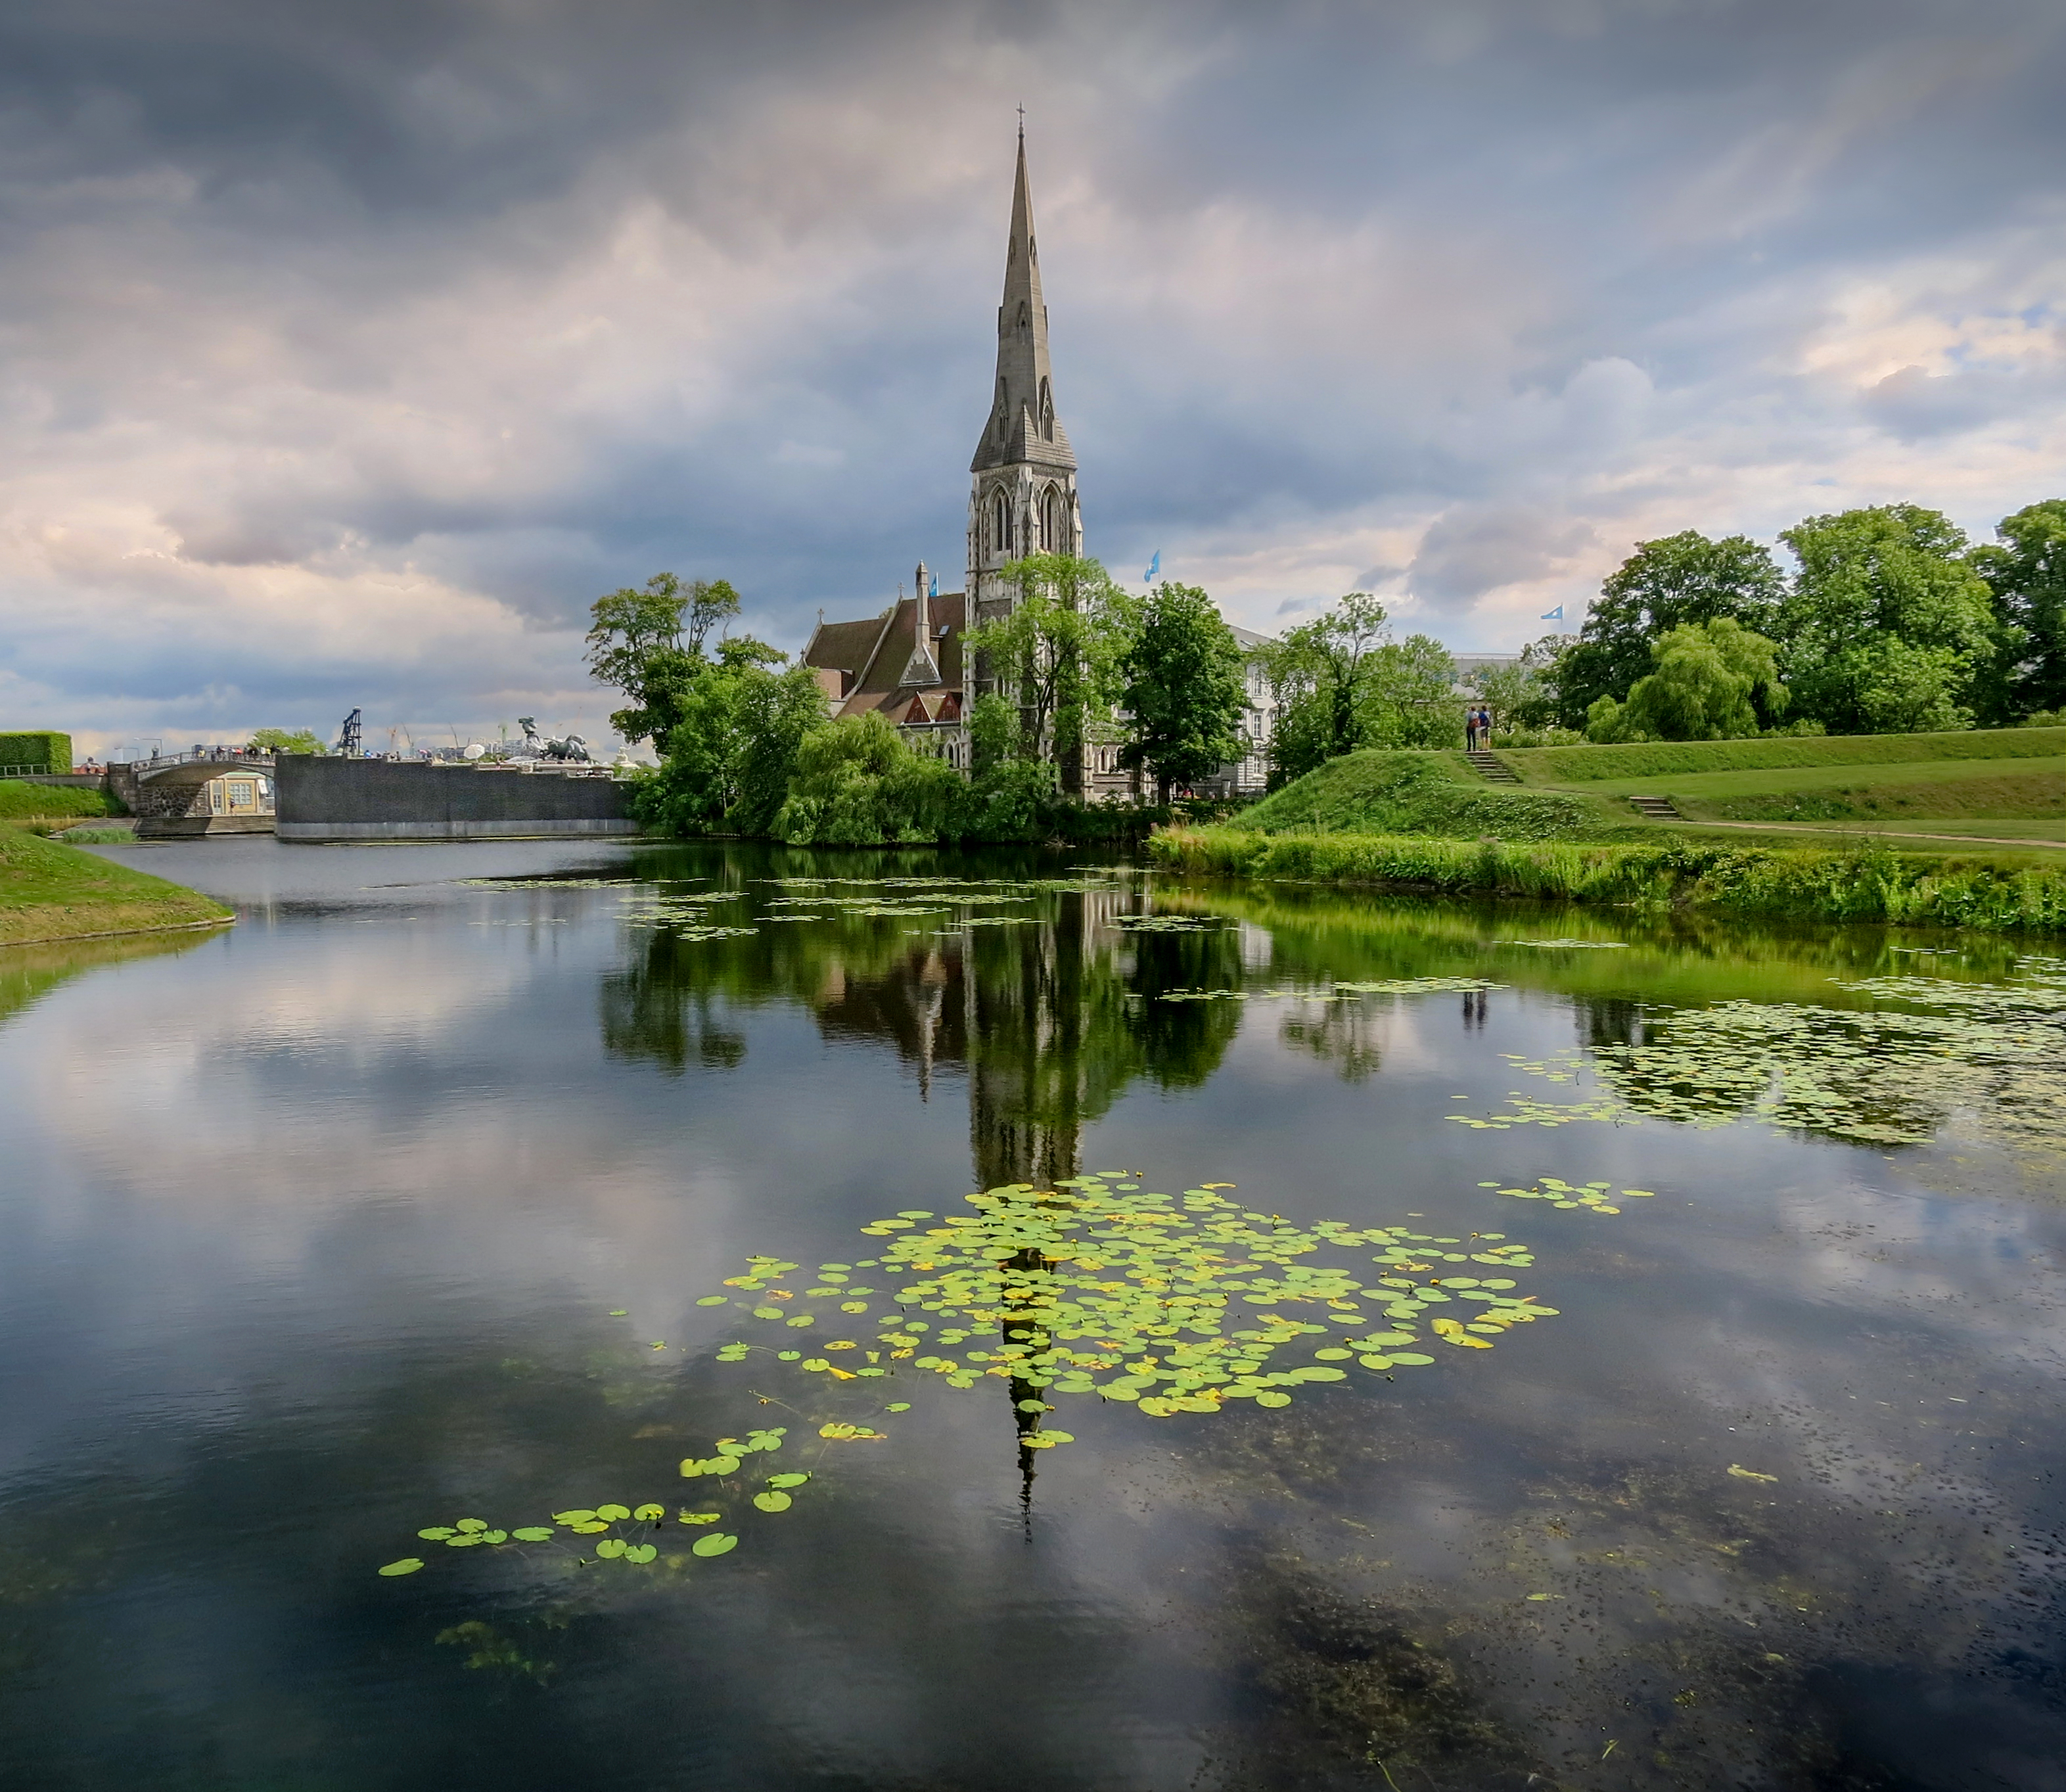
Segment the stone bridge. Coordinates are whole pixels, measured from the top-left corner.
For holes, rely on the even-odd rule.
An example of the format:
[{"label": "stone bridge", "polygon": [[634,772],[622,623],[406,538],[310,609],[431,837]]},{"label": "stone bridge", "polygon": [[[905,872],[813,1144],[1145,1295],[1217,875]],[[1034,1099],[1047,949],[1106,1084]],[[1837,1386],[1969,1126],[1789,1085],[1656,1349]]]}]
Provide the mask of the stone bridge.
[{"label": "stone bridge", "polygon": [[108,788],[137,818],[139,837],[172,837],[235,833],[270,833],[275,829],[273,782],[277,761],[273,756],[226,747],[200,747],[192,750],[108,766]]}]

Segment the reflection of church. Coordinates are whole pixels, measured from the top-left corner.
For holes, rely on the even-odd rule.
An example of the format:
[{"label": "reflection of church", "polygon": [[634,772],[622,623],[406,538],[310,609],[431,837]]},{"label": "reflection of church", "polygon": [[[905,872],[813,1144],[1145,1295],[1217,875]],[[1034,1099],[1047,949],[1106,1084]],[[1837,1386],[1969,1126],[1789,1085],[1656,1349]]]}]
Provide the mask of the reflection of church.
[{"label": "reflection of church", "polygon": [[[881,712],[913,740],[967,768],[966,711],[976,692],[960,644],[966,629],[1009,613],[1013,591],[1003,574],[1007,563],[1029,553],[1080,554],[1083,541],[1074,453],[1056,413],[1023,135],[1019,143],[1002,305],[999,311],[995,387],[990,412],[972,460],[964,589],[944,594],[922,562],[912,593],[873,618],[819,624],[802,658],[816,673],[835,716]],[[1105,748],[1097,748],[1086,787],[1125,788]]]}]

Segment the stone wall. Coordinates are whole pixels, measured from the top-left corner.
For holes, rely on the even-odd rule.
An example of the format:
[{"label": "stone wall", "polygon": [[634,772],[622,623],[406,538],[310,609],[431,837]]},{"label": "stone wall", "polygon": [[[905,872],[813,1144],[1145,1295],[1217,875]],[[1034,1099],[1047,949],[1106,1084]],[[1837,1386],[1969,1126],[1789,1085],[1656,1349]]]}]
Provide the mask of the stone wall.
[{"label": "stone wall", "polygon": [[429,763],[282,755],[275,771],[277,831],[282,840],[309,841],[481,839],[624,835],[638,831],[626,808],[627,786],[609,776],[480,768]]}]

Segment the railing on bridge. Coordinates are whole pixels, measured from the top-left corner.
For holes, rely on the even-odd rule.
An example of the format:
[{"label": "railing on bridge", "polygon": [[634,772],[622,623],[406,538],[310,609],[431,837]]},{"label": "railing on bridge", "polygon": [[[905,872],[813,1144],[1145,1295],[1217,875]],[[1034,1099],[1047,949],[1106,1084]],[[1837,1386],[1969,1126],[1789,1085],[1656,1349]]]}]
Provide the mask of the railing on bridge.
[{"label": "railing on bridge", "polygon": [[225,767],[269,768],[275,763],[275,756],[228,746],[214,746],[154,756],[139,760],[110,761],[111,767],[137,774],[190,763],[222,763]]}]

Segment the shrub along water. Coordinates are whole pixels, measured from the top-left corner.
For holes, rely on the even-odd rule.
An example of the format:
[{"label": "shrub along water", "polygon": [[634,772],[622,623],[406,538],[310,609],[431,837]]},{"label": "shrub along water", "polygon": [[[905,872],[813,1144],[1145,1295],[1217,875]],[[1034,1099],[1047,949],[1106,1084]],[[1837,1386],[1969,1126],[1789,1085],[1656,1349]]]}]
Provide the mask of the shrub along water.
[{"label": "shrub along water", "polygon": [[1725,847],[1674,841],[1654,845],[1483,841],[1341,834],[1278,834],[1220,828],[1161,831],[1148,843],[1152,861],[1164,869],[1192,873],[1332,881],[1477,894],[1659,906],[1693,906],[1750,915],[1965,926],[1999,930],[2066,929],[2066,871],[2023,870],[1870,848],[1856,853]]}]

